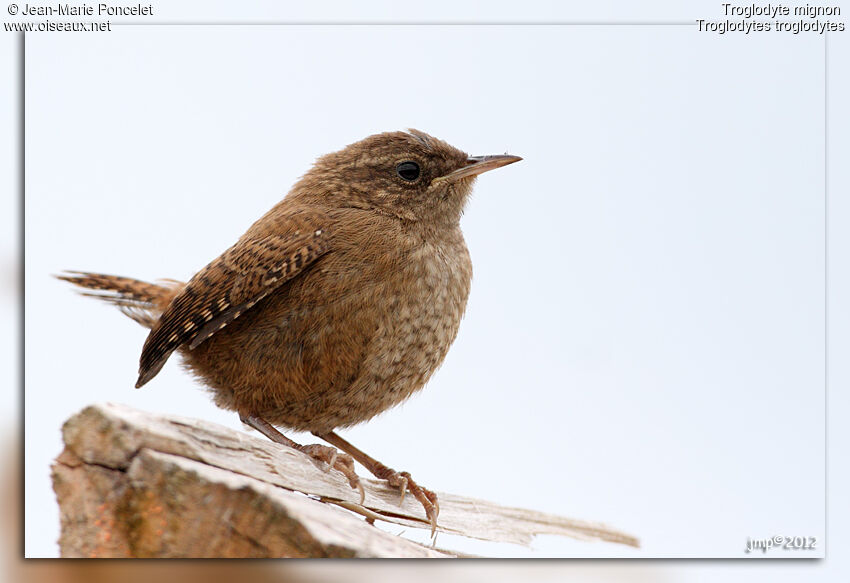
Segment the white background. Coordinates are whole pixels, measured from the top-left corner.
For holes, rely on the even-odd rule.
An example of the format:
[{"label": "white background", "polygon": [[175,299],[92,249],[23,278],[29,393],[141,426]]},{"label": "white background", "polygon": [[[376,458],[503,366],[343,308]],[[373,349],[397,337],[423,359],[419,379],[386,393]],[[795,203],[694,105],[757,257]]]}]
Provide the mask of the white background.
[{"label": "white background", "polygon": [[144,391],[131,390],[144,331],[116,312],[77,297],[47,275],[68,267],[137,276],[186,278],[227,246],[280,197],[316,156],[378,131],[418,127],[475,154],[509,152],[523,155],[524,162],[482,177],[463,223],[476,271],[467,318],[443,368],[423,392],[403,406],[344,434],[358,446],[434,488],[609,523],[641,537],[642,550],[540,538],[532,551],[442,539],[445,546],[504,556],[742,556],[747,536],[824,536],[824,278],[823,37],[715,36],[678,26],[252,27],[134,27],[99,35],[29,35],[27,42],[26,348],[26,555],[55,556],[58,520],[47,467],[61,447],[58,428],[69,415],[93,401],[112,400],[155,411],[192,415],[240,428],[235,415],[215,409],[200,388],[172,362]]}]

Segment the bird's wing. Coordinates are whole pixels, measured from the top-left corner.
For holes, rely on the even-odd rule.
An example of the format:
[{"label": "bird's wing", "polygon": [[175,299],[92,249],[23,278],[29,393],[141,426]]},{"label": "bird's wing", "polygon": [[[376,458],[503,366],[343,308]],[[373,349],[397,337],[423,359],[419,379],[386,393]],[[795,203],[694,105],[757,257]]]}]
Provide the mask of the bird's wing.
[{"label": "bird's wing", "polygon": [[187,342],[192,350],[284,283],[299,275],[308,266],[329,250],[329,238],[325,228],[312,228],[285,235],[275,235],[241,240],[195,275],[172,301],[151,331],[144,345],[140,361],[139,378],[135,386],[139,388],[156,375],[174,350]]}]

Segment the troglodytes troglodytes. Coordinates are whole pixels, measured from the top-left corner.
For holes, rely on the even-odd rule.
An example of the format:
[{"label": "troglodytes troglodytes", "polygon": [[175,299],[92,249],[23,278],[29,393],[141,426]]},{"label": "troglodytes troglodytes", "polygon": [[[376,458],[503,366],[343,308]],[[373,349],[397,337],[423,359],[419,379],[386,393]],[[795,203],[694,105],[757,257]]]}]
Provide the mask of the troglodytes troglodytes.
[{"label": "troglodytes troglodytes", "polygon": [[[443,360],[458,331],[470,288],[473,267],[458,223],[477,174],[521,160],[511,155],[473,157],[421,131],[376,134],[320,159],[283,199],[253,225],[236,243],[185,283],[170,281],[154,283],[101,274],[69,272],[59,278],[96,292],[87,293],[112,303],[150,331],[142,350],[137,388],[152,380],[175,349],[181,353],[187,367],[213,391],[217,406],[238,412],[242,420],[274,441],[299,449],[341,471],[355,488],[363,489],[353,467],[352,456],[377,477],[415,496],[421,502],[434,532],[438,511],[437,495],[415,483],[408,473],[392,470],[340,438],[333,430],[362,422],[406,399],[423,386]],[[310,432],[350,455],[322,445],[301,446],[285,437],[274,426]]]}]

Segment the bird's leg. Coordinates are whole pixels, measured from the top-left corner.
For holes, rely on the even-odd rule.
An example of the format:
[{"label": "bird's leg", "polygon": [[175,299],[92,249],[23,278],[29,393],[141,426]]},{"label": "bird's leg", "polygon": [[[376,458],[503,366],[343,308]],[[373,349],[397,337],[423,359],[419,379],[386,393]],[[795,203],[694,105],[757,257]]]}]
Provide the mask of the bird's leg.
[{"label": "bird's leg", "polygon": [[399,488],[401,492],[401,500],[402,502],[406,491],[410,491],[423,506],[431,525],[431,535],[433,536],[436,530],[439,507],[438,499],[435,493],[418,485],[411,477],[408,472],[398,472],[386,466],[360,450],[332,431],[323,433],[314,432],[315,435],[347,453],[359,462],[376,477],[387,481],[391,486]]},{"label": "bird's leg", "polygon": [[304,446],[288,438],[267,421],[261,417],[254,415],[240,415],[240,420],[261,433],[272,441],[292,448],[307,454],[313,458],[326,464],[328,469],[333,468],[341,472],[348,480],[352,488],[358,490],[360,494],[360,503],[362,504],[365,498],[365,491],[354,469],[354,463],[352,457],[344,453],[341,453],[334,448],[318,444]]}]

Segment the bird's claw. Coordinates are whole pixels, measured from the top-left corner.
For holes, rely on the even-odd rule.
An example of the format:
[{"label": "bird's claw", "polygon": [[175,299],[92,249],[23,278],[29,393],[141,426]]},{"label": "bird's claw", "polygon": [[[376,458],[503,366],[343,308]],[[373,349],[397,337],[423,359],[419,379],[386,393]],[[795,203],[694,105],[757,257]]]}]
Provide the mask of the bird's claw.
[{"label": "bird's claw", "polygon": [[403,504],[408,487],[409,479],[409,473],[405,472],[398,473],[399,478],[399,482],[397,485],[400,491],[400,496],[399,505]]},{"label": "bird's claw", "polygon": [[437,525],[437,517],[439,513],[439,507],[438,498],[434,492],[420,486],[413,480],[408,472],[402,472],[392,471],[384,477],[391,486],[399,488],[400,492],[400,498],[399,505],[403,503],[405,497],[405,493],[408,491],[421,503],[425,511],[426,516],[431,526],[431,536],[434,537]]},{"label": "bird's claw", "polygon": [[365,500],[365,490],[354,468],[354,461],[352,457],[347,454],[340,452],[335,448],[318,444],[313,444],[301,447],[301,451],[309,455],[315,459],[325,464],[325,470],[335,469],[344,475],[352,488],[358,490],[360,495],[360,502],[361,506]]}]

